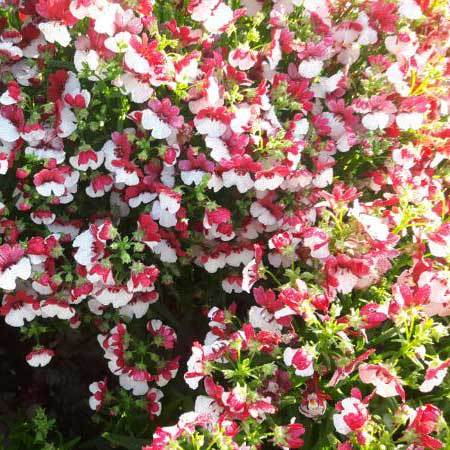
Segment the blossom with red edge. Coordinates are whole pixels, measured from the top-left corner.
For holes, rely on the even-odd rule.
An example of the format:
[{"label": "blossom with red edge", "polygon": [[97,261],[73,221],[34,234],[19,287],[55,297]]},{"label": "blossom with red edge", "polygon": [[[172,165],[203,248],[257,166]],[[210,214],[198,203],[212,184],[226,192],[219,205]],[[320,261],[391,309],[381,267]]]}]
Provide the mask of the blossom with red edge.
[{"label": "blossom with red edge", "polygon": [[150,420],[154,420],[158,416],[160,415],[162,410],[162,406],[160,401],[164,396],[161,390],[155,388],[151,388],[146,395],[147,402],[146,406],[147,412],[148,410]]},{"label": "blossom with red edge", "polygon": [[394,375],[384,366],[377,364],[368,364],[364,363],[359,366],[359,375],[362,381],[365,383],[371,384],[375,386],[375,393],[380,396],[386,398],[399,395],[403,402],[405,401],[406,395],[399,378]]},{"label": "blossom with red edge", "polygon": [[31,322],[40,313],[39,308],[39,302],[36,296],[32,292],[28,292],[24,290],[17,290],[13,293],[6,294],[3,298],[2,305],[0,308],[0,314],[4,316],[7,324],[14,327],[20,327],[24,325],[26,321]]},{"label": "blossom with red edge", "polygon": [[106,379],[94,382],[89,385],[89,390],[91,394],[89,398],[89,406],[92,410],[97,412],[101,410],[104,404],[105,398],[108,391]]},{"label": "blossom with red edge", "polygon": [[47,348],[37,347],[26,355],[26,360],[29,365],[33,367],[43,367],[49,364],[55,353],[53,350]]},{"label": "blossom with red edge", "polygon": [[430,363],[426,371],[424,380],[419,388],[420,392],[426,393],[431,391],[442,383],[445,377],[450,366],[450,357],[444,361],[440,362],[441,361]]},{"label": "blossom with red edge", "polygon": [[355,389],[352,389],[352,396],[338,402],[336,406],[337,413],[333,414],[333,424],[338,432],[344,435],[351,433],[356,433],[359,441],[362,445],[365,441],[363,432],[364,428],[370,417],[367,407],[362,400],[362,396],[359,390]]},{"label": "blossom with red edge", "polygon": [[149,109],[146,109],[139,113],[142,127],[147,130],[151,130],[152,137],[156,139],[165,139],[182,127],[183,123],[183,116],[179,115],[179,108],[172,105],[170,99],[166,98],[160,101],[158,100],[151,100],[149,103]]},{"label": "blossom with red edge", "polygon": [[301,424],[295,422],[295,418],[293,418],[290,424],[283,426],[277,427],[275,430],[274,443],[282,448],[293,449],[302,447],[304,444],[304,440],[300,437],[306,432],[305,427]]},{"label": "blossom with red edge", "polygon": [[3,244],[0,247],[0,288],[8,291],[16,289],[16,283],[18,278],[25,280],[30,278],[32,270],[29,258],[25,256],[25,250],[18,244],[13,245]]},{"label": "blossom with red edge", "polygon": [[434,437],[430,436],[430,434],[436,431],[438,426],[438,423],[442,415],[441,410],[432,404],[424,404],[426,405],[416,408],[411,414],[405,436],[405,438],[417,445],[427,448],[435,450],[442,448],[444,444],[441,441]]},{"label": "blossom with red edge", "polygon": [[160,320],[154,319],[147,323],[147,330],[154,338],[154,343],[159,346],[161,346],[166,349],[173,349],[177,338],[175,331],[170,327],[163,324]]},{"label": "blossom with red edge", "polygon": [[327,400],[331,400],[331,397],[323,392],[318,384],[318,377],[317,372],[313,378],[308,380],[306,388],[303,392],[303,397],[299,407],[300,412],[307,417],[312,419],[320,417],[325,413],[328,405]]},{"label": "blossom with red edge", "polygon": [[298,349],[289,347],[287,347],[284,352],[283,357],[284,362],[289,368],[290,366],[294,367],[296,375],[306,377],[314,375],[314,353],[311,349],[307,347],[303,347]]},{"label": "blossom with red edge", "polygon": [[262,262],[263,250],[261,245],[255,243],[254,248],[255,256],[244,268],[242,274],[242,289],[246,292],[250,292],[252,287],[261,276],[260,272],[263,267]]}]

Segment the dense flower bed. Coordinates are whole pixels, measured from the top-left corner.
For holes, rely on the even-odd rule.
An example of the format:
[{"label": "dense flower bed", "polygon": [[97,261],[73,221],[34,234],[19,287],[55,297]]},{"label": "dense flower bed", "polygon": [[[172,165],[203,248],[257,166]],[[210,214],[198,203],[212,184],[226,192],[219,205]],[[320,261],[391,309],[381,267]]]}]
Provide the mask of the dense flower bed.
[{"label": "dense flower bed", "polygon": [[[136,435],[131,422],[143,416],[144,450],[302,448],[315,449],[439,449],[449,443],[450,347],[448,336],[450,309],[450,232],[448,187],[450,181],[449,8],[445,0],[189,0],[120,0],[7,0],[0,5],[0,270],[1,314],[8,326],[17,327],[30,350],[24,357],[30,366],[41,367],[57,362],[60,343],[69,335],[96,336],[104,378],[87,380],[86,400],[103,429]],[[170,396],[170,385],[184,379],[184,400]]]}]

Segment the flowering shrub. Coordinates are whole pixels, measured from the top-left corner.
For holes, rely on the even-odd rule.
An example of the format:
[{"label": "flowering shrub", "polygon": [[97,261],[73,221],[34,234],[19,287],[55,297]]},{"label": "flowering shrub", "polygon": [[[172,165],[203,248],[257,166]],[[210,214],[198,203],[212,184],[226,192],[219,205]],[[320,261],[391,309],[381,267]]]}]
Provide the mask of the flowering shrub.
[{"label": "flowering shrub", "polygon": [[57,363],[63,341],[74,335],[86,342],[83,352],[96,347],[101,378],[86,380],[85,401],[103,431],[121,434],[114,445],[145,450],[302,448],[317,449],[439,449],[450,443],[449,414],[450,221],[449,24],[450,9],[443,0],[200,0],[178,1],[122,0],[7,0],[0,8],[0,267],[1,313],[7,325],[18,329],[29,350],[22,358],[38,371]]}]

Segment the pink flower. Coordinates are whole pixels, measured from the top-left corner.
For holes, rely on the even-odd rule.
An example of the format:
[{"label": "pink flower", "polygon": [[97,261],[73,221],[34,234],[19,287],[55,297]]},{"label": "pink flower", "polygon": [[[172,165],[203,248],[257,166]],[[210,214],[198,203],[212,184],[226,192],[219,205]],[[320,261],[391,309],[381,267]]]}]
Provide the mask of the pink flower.
[{"label": "pink flower", "polygon": [[357,367],[364,361],[368,359],[376,350],[373,348],[368,350],[341,367],[338,367],[332,376],[328,385],[330,387],[334,387],[341,381],[347,378],[351,374],[352,374]]},{"label": "pink flower", "polygon": [[356,389],[352,389],[352,396],[338,402],[336,406],[337,413],[333,415],[333,422],[335,427],[338,432],[344,435],[351,433],[356,433],[359,441],[365,441],[362,432],[370,417],[366,406],[362,401],[361,393]]},{"label": "pink flower", "polygon": [[422,392],[425,393],[431,392],[435,387],[440,385],[443,381],[446,375],[447,375],[448,367],[450,367],[450,358],[442,362],[435,362],[430,364],[426,371],[424,380],[418,389]]},{"label": "pink flower", "polygon": [[260,271],[263,267],[262,260],[263,253],[262,246],[255,244],[254,247],[255,256],[244,268],[242,274],[242,289],[246,292],[250,292],[252,287],[260,277]]},{"label": "pink flower", "polygon": [[439,440],[429,435],[437,429],[438,422],[442,414],[439,408],[430,404],[426,404],[412,412],[407,430],[413,432],[414,434],[412,438],[414,444],[421,445],[434,450],[443,448],[443,443]]},{"label": "pink flower", "polygon": [[331,398],[321,390],[318,384],[318,377],[316,373],[313,378],[308,380],[306,389],[303,392],[303,396],[302,400],[300,404],[299,411],[304,415],[309,418],[316,418],[321,416],[326,413],[327,405],[327,401]]},{"label": "pink flower", "polygon": [[58,197],[62,196],[66,189],[65,182],[66,184],[66,179],[63,172],[58,168],[52,169],[43,169],[35,175],[33,180],[36,187],[37,192],[41,195],[47,197],[52,195]]},{"label": "pink flower", "polygon": [[103,174],[99,174],[91,179],[89,186],[85,189],[86,193],[89,197],[94,198],[102,197],[108,192],[112,190],[113,184],[113,178],[109,175]]},{"label": "pink flower", "polygon": [[153,319],[147,323],[147,330],[150,334],[154,336],[154,342],[157,346],[161,346],[166,349],[173,349],[177,338],[175,331],[171,327],[162,324],[160,320]]},{"label": "pink flower", "polygon": [[436,232],[428,233],[428,244],[430,251],[434,256],[439,257],[445,258],[450,256],[450,223],[446,223],[441,226]]},{"label": "pink flower", "polygon": [[387,311],[387,307],[373,303],[368,303],[360,308],[360,316],[363,321],[362,326],[366,329],[372,329],[377,327],[381,325],[388,318]]},{"label": "pink flower", "polygon": [[214,163],[211,161],[209,161],[204,153],[195,154],[191,147],[189,148],[187,154],[189,160],[180,160],[178,165],[181,170],[181,177],[183,181],[187,186],[193,184],[198,185],[202,182],[203,176],[207,173],[212,173],[214,169]]},{"label": "pink flower", "polygon": [[44,35],[46,40],[51,43],[57,42],[64,47],[68,46],[70,42],[70,35],[67,28],[67,25],[72,26],[78,21],[70,12],[70,0],[40,0],[36,5],[36,12],[41,16],[48,20],[39,23],[39,28]]},{"label": "pink flower", "polygon": [[111,305],[115,308],[121,307],[129,303],[133,297],[133,293],[128,291],[127,286],[114,285],[116,286],[106,286],[101,288],[94,293],[94,297],[97,301],[103,305]]},{"label": "pink flower", "polygon": [[303,245],[310,249],[310,253],[311,257],[321,259],[327,258],[330,254],[328,246],[329,240],[329,236],[323,231],[317,228],[310,227],[303,234]]},{"label": "pink flower", "polygon": [[63,22],[68,25],[72,25],[76,23],[77,19],[71,14],[69,6],[70,6],[70,0],[39,0],[36,5],[36,12],[41,16],[49,20],[55,20]]},{"label": "pink flower", "polygon": [[179,356],[165,362],[164,366],[158,369],[157,373],[155,377],[155,381],[158,386],[161,387],[165,386],[168,382],[176,377],[179,367]]},{"label": "pink flower", "polygon": [[257,59],[256,52],[251,50],[245,46],[241,46],[229,52],[228,60],[231,66],[235,67],[242,71],[246,71],[255,65]]},{"label": "pink flower", "polygon": [[277,189],[282,183],[289,172],[289,169],[285,166],[275,166],[271,168],[263,171],[258,171],[255,176],[254,188],[259,191],[272,190]]},{"label": "pink flower", "polygon": [[388,3],[383,0],[378,0],[372,3],[368,9],[368,13],[371,19],[374,23],[381,31],[388,32],[394,32],[396,29],[396,24],[398,20],[396,13],[396,5],[392,3]]},{"label": "pink flower", "polygon": [[42,317],[46,318],[57,317],[61,320],[68,320],[75,316],[76,312],[74,308],[66,301],[55,298],[48,298],[41,303],[41,311]]},{"label": "pink flower", "polygon": [[152,131],[152,136],[156,139],[167,139],[173,132],[182,127],[183,123],[183,116],[179,115],[179,109],[175,106],[173,106],[168,98],[166,98],[161,101],[157,100],[153,100],[149,102],[150,109],[147,109],[142,112],[141,123],[144,129]]},{"label": "pink flower", "polygon": [[299,349],[295,349],[288,347],[284,350],[283,358],[284,362],[288,367],[293,366],[295,370],[295,375],[306,377],[314,375],[314,354],[311,349],[304,347]]},{"label": "pink flower", "polygon": [[359,376],[364,383],[375,385],[375,392],[382,397],[386,398],[398,395],[401,397],[402,401],[405,401],[405,392],[401,385],[400,380],[395,376],[390,373],[388,369],[380,365],[370,364],[363,364],[359,366]]},{"label": "pink flower", "polygon": [[130,292],[145,292],[152,291],[156,288],[154,285],[159,275],[159,270],[155,265],[149,266],[141,266],[137,265],[131,272],[131,277],[127,284],[127,290]]},{"label": "pink flower", "polygon": [[222,107],[218,108],[207,108],[203,109],[198,113],[194,119],[194,123],[197,129],[200,134],[205,135],[211,138],[217,138],[223,135],[227,129],[227,126],[230,122],[230,117],[226,109]]},{"label": "pink flower", "polygon": [[285,435],[286,443],[289,448],[298,448],[302,446],[304,442],[300,437],[305,433],[305,429],[303,425],[298,423],[291,423],[285,427]]},{"label": "pink flower", "polygon": [[56,216],[53,212],[45,210],[34,210],[30,215],[31,220],[35,223],[39,225],[43,224],[48,225],[54,222],[56,218]]},{"label": "pink flower", "polygon": [[95,170],[99,168],[103,163],[104,159],[104,155],[102,151],[96,152],[93,149],[89,148],[85,150],[80,150],[78,154],[74,156],[70,157],[69,161],[72,166],[76,169],[82,171],[87,171],[88,169]]},{"label": "pink flower", "polygon": [[15,81],[13,80],[8,82],[7,86],[7,90],[0,96],[0,103],[3,105],[8,105],[18,103],[21,99],[21,92],[20,85]]},{"label": "pink flower", "polygon": [[194,343],[192,349],[192,353],[187,363],[187,370],[184,375],[184,379],[191,389],[197,389],[199,382],[207,375],[206,368],[207,362],[214,359],[223,352],[223,345],[220,341],[208,346],[203,346],[197,342]]},{"label": "pink flower", "polygon": [[228,25],[232,22],[234,17],[232,9],[225,3],[221,1],[216,1],[212,2],[207,0],[190,0],[188,7],[188,11],[191,15],[192,20],[202,23],[206,30],[210,33],[217,33],[220,31],[224,31]]}]

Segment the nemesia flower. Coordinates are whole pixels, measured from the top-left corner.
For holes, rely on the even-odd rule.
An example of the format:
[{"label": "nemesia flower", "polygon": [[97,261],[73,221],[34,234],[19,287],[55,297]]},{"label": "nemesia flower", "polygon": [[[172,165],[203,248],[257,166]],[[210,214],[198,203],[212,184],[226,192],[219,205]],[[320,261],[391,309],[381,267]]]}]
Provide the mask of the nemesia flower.
[{"label": "nemesia flower", "polygon": [[286,365],[289,366],[293,366],[295,370],[295,374],[299,376],[309,376],[313,375],[314,371],[314,359],[313,355],[309,349],[305,348],[295,349],[287,347],[284,352],[283,358]]},{"label": "nemesia flower", "polygon": [[154,336],[154,340],[157,345],[160,345],[167,349],[172,349],[176,341],[176,335],[173,329],[167,326],[162,324],[161,320],[151,320],[147,325],[147,331]]},{"label": "nemesia flower", "polygon": [[16,245],[12,246],[8,244],[0,245],[0,288],[6,290],[15,290],[17,277],[23,280],[27,280],[31,275],[31,265],[29,259],[25,256],[25,252],[20,245]]},{"label": "nemesia flower", "polygon": [[5,316],[5,321],[9,326],[20,327],[24,325],[26,321],[31,322],[35,317],[39,315],[39,302],[36,297],[22,290],[18,290],[11,294],[6,294],[3,298],[2,306],[0,308],[0,314]]},{"label": "nemesia flower", "polygon": [[55,354],[53,350],[47,348],[37,347],[26,355],[26,360],[29,365],[33,367],[43,367],[49,364],[49,363]]},{"label": "nemesia flower", "polygon": [[405,393],[398,378],[390,373],[388,369],[380,365],[362,363],[359,367],[359,376],[364,383],[369,383],[374,385],[376,394],[377,394],[384,398],[399,395],[404,402],[405,400]]},{"label": "nemesia flower", "polygon": [[[66,355],[77,341],[75,365],[87,363],[80,375],[95,372],[86,384],[74,371],[73,383],[80,379],[99,431],[119,431],[123,442],[140,427],[140,438],[149,440],[146,450],[217,447],[233,450],[334,446],[341,450],[363,447],[443,448],[448,410],[446,402],[450,305],[448,173],[450,146],[448,81],[450,77],[448,5],[440,0],[373,0],[366,2],[307,0],[191,0],[187,2],[91,0],[7,0],[0,22],[0,314],[29,344],[28,364],[39,368],[47,364],[62,345]],[[22,392],[46,394],[49,377],[18,377]],[[5,364],[18,352],[13,331]],[[109,369],[108,383],[96,371],[103,364]],[[101,353],[89,347],[94,329]],[[179,371],[189,393],[175,380]],[[308,419],[299,424],[292,411]],[[50,372],[58,379],[59,363]],[[171,389],[182,397],[165,394]]]},{"label": "nemesia flower", "polygon": [[308,380],[307,386],[304,392],[304,396],[299,408],[299,411],[304,415],[309,418],[316,418],[322,416],[325,412],[327,408],[327,402],[330,398],[328,395],[321,391],[317,383],[317,375],[315,375],[313,379]]},{"label": "nemesia flower", "polygon": [[414,433],[410,438],[414,444],[425,446],[432,449],[439,449],[443,447],[443,445],[441,441],[429,435],[436,430],[438,421],[441,415],[441,411],[436,407],[427,403],[426,405],[419,407],[411,413],[407,430]]},{"label": "nemesia flower", "polygon": [[337,413],[333,415],[333,424],[338,432],[344,435],[351,433],[357,433],[359,443],[364,443],[363,429],[370,417],[366,406],[362,401],[362,397],[359,391],[353,389],[352,396],[345,399],[337,403],[336,407]]},{"label": "nemesia flower", "polygon": [[89,406],[92,410],[96,411],[100,411],[103,405],[107,391],[107,384],[105,379],[101,381],[94,382],[89,385],[89,390],[92,394],[89,399]]},{"label": "nemesia flower", "polygon": [[278,428],[275,432],[275,443],[283,448],[299,448],[303,446],[304,442],[300,437],[305,433],[305,429],[303,425],[299,423],[295,423],[295,417],[293,422],[283,427]]},{"label": "nemesia flower", "polygon": [[149,102],[150,109],[143,110],[141,120],[143,128],[148,130],[152,130],[152,137],[159,139],[164,139],[169,137],[173,130],[181,127],[183,123],[183,117],[178,115],[179,109],[171,104],[169,99],[165,99],[161,101],[155,100]]},{"label": "nemesia flower", "polygon": [[151,420],[160,415],[162,409],[160,401],[163,397],[163,392],[158,389],[152,388],[147,392],[146,397],[148,401],[147,406],[147,410],[149,414]]},{"label": "nemesia flower", "polygon": [[424,380],[418,389],[422,392],[431,392],[435,387],[440,385],[443,381],[447,373],[448,367],[450,367],[450,359],[444,360],[446,361],[430,364],[426,371]]}]

